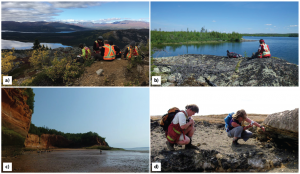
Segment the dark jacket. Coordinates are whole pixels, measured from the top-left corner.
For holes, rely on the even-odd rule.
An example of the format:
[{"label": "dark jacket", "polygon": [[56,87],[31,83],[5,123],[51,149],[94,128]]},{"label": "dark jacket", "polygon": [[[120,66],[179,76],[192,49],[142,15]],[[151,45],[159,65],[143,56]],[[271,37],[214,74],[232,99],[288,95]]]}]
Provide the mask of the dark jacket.
[{"label": "dark jacket", "polygon": [[[99,50],[99,47],[96,46],[96,42],[94,42],[93,47],[94,52],[95,51]],[[99,42],[99,45],[100,47],[105,45],[103,43],[102,41],[100,44]],[[100,51],[102,52],[101,49]]]}]

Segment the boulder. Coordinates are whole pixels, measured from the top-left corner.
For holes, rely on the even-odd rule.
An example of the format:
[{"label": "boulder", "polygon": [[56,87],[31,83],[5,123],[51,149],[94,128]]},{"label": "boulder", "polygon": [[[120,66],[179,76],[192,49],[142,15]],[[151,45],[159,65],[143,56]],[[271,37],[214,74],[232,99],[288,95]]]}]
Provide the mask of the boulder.
[{"label": "boulder", "polygon": [[271,114],[264,120],[263,124],[265,127],[266,132],[264,132],[259,128],[257,128],[257,138],[262,141],[273,142],[276,146],[281,148],[293,150],[294,149],[298,149],[298,119],[299,109],[297,108],[293,110],[289,110],[282,112]]},{"label": "boulder", "polygon": [[298,133],[298,122],[299,108],[297,108],[293,110],[287,110],[282,112],[270,114],[264,121],[263,124],[278,129],[280,129],[293,132]]}]

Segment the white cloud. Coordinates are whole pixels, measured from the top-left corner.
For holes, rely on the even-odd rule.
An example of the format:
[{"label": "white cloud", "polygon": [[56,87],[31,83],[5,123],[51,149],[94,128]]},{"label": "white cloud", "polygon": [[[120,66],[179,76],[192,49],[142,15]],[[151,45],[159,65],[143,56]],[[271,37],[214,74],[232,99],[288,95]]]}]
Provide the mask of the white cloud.
[{"label": "white cloud", "polygon": [[268,26],[273,24],[266,24],[264,25],[268,25]]},{"label": "white cloud", "polygon": [[297,27],[297,25],[291,25],[288,27]]},{"label": "white cloud", "polygon": [[98,6],[104,3],[94,2],[18,2],[14,1],[12,2],[3,2],[1,3],[2,7],[2,21],[16,21],[20,22],[31,21],[52,21],[54,16],[58,16],[60,14],[59,13],[63,12],[60,8],[70,9],[75,8],[85,8],[91,6]]},{"label": "white cloud", "polygon": [[214,19],[212,22],[216,22]]},{"label": "white cloud", "polygon": [[275,25],[274,27],[276,27]]}]

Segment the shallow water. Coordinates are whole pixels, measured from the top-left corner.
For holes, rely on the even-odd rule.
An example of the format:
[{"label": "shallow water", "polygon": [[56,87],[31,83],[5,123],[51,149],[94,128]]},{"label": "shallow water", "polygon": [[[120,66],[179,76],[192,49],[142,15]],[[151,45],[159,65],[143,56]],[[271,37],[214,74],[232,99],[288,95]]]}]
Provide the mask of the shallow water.
[{"label": "shallow water", "polygon": [[177,45],[162,45],[158,46],[153,44],[152,48],[156,47],[161,50],[155,52],[152,56],[155,58],[163,57],[176,56],[186,54],[205,54],[221,56],[227,56],[226,51],[235,52],[242,55],[248,57],[252,55],[252,53],[258,51],[259,42],[258,42],[261,38],[265,40],[266,44],[268,44],[271,52],[271,56],[281,58],[288,61],[288,62],[298,64],[298,37],[256,37],[244,36],[243,38],[247,40],[256,40],[253,42],[229,42],[219,43],[199,44]]},{"label": "shallow water", "polygon": [[92,149],[90,150],[57,150],[50,152],[39,153],[35,152],[25,152],[24,155],[21,155],[16,158],[11,157],[2,159],[3,162],[12,162],[13,172],[149,172],[149,153],[145,153],[126,151],[102,151],[102,154],[100,154],[99,150]]},{"label": "shallow water", "polygon": [[[29,42],[24,42],[8,40],[3,40],[2,38],[1,43],[1,49],[9,49],[16,48],[14,49],[19,50],[32,49],[33,45],[33,43]],[[70,46],[66,46],[59,43],[40,43],[40,45],[44,45],[45,47],[48,46],[48,48],[55,49],[55,48],[64,47],[68,47]]]}]

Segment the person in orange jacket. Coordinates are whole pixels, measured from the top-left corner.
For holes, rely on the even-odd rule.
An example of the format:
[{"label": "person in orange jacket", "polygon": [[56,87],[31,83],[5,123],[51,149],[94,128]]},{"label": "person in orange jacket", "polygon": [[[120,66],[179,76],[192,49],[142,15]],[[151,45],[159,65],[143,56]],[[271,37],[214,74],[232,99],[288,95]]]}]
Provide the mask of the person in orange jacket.
[{"label": "person in orange jacket", "polygon": [[270,58],[271,56],[270,50],[268,45],[266,44],[265,43],[263,39],[261,39],[259,40],[260,44],[258,50],[259,51],[252,55],[254,56],[251,57],[258,58]]},{"label": "person in orange jacket", "polygon": [[124,57],[125,59],[126,57],[129,61],[133,56],[137,56],[139,55],[138,52],[138,48],[139,47],[135,46],[135,42],[133,42],[135,41],[131,42],[129,47],[125,50]]}]

